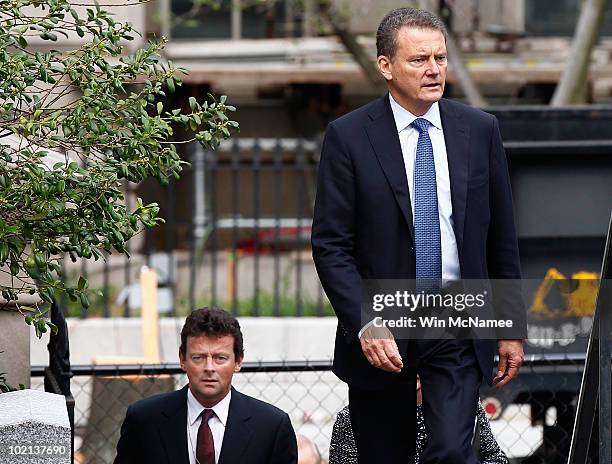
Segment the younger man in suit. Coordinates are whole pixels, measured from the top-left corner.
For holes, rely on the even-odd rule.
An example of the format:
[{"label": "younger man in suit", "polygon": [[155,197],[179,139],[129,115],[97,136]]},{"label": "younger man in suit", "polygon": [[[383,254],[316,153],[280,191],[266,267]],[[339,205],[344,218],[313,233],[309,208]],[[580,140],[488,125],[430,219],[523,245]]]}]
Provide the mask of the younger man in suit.
[{"label": "younger man in suit", "polygon": [[233,374],[240,370],[244,355],[242,334],[237,320],[224,310],[203,308],[192,312],[187,318],[181,333],[181,345],[179,351],[181,366],[188,376],[189,384],[181,390],[156,396],[139,401],[128,408],[121,432],[115,464],[238,464],[247,462],[251,464],[297,464],[297,447],[295,434],[287,414],[271,405],[238,392],[231,385]]}]

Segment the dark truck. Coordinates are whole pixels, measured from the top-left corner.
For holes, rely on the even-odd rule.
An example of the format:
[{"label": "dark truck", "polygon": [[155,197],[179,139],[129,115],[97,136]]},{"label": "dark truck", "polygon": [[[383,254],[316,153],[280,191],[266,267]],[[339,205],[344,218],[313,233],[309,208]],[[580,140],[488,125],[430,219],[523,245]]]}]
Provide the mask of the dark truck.
[{"label": "dark truck", "polygon": [[[510,166],[526,299],[530,318],[529,339],[525,342],[526,362],[518,379],[501,391],[491,388],[482,388],[481,396],[489,416],[495,421],[509,405],[529,405],[531,424],[542,426],[542,441],[527,458],[515,458],[514,462],[557,464],[566,463],[570,444],[592,315],[604,251],[606,234],[612,206],[612,107],[590,106],[570,109],[552,109],[547,107],[519,108],[503,108],[488,110],[498,117]],[[561,330],[550,322],[560,313],[567,317]]]}]

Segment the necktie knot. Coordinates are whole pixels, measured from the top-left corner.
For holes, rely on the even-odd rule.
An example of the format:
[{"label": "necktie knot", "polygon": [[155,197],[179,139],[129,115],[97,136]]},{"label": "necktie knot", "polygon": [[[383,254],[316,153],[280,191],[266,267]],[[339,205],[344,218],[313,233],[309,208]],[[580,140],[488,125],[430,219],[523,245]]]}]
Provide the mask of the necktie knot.
[{"label": "necktie knot", "polygon": [[418,118],[413,121],[411,125],[419,131],[420,133],[427,132],[429,127],[432,124],[426,119],[422,118]]},{"label": "necktie knot", "polygon": [[207,421],[215,415],[215,414],[213,409],[204,409],[201,414],[202,421],[205,422],[209,422]]}]

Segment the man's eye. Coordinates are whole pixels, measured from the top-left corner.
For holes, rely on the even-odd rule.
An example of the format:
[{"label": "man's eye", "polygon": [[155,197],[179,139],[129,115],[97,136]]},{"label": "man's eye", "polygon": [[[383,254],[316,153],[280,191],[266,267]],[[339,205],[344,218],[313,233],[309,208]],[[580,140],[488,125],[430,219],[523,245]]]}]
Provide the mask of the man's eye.
[{"label": "man's eye", "polygon": [[446,61],[447,57],[446,55],[440,55],[442,56],[438,56],[437,59],[439,61]]}]

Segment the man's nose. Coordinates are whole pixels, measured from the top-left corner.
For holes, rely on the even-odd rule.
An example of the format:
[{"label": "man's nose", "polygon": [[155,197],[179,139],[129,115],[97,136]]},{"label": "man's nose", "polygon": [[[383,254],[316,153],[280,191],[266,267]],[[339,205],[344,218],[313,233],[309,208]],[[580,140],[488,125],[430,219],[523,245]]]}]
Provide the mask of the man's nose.
[{"label": "man's nose", "polygon": [[215,371],[214,362],[212,358],[213,357],[207,357],[204,364],[204,370],[209,371]]},{"label": "man's nose", "polygon": [[440,67],[435,58],[435,57],[432,56],[428,61],[426,73],[427,72],[428,75],[438,75],[440,72]]}]

